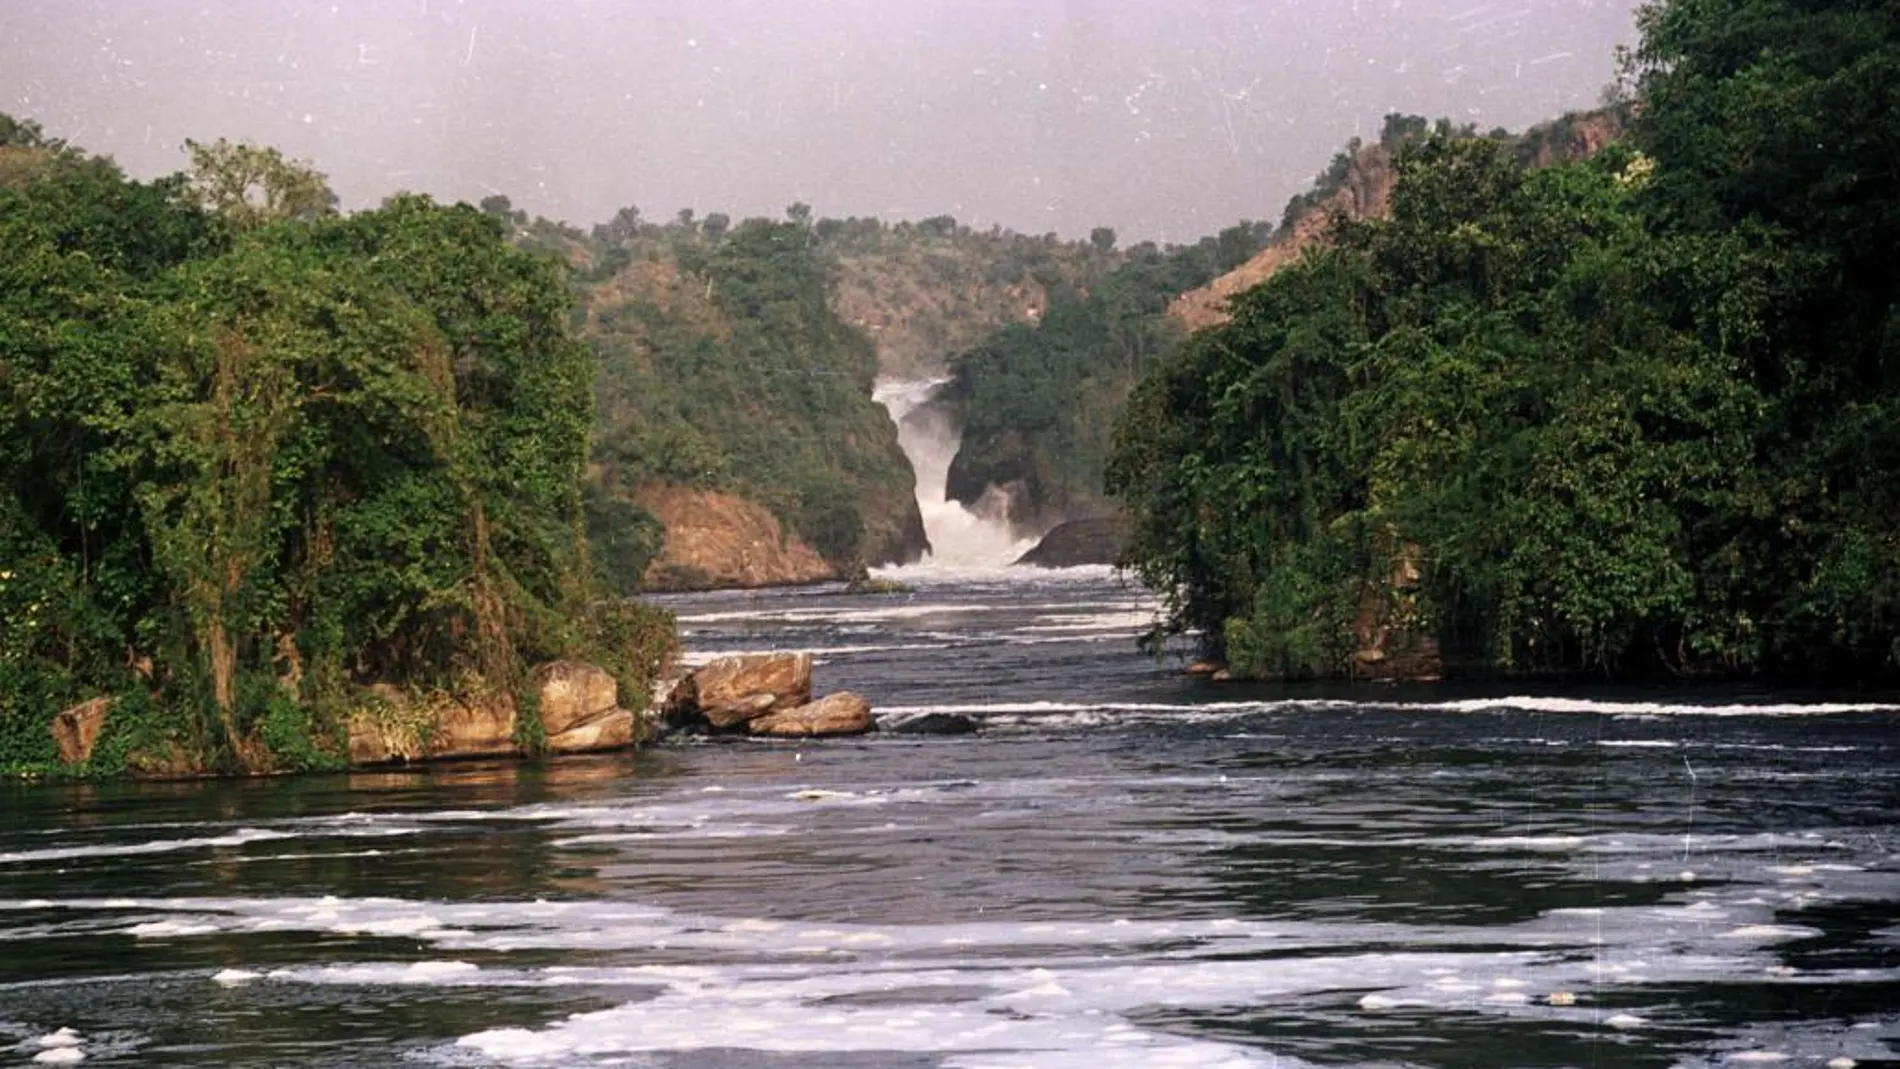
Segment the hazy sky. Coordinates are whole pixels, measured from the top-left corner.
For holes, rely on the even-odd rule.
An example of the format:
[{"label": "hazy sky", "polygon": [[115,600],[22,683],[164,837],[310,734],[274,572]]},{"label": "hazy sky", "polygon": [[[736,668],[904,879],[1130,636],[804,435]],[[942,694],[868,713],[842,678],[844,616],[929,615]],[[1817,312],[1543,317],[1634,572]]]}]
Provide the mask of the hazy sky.
[{"label": "hazy sky", "polygon": [[469,200],[504,191],[520,208],[587,226],[632,203],[653,219],[681,209],[770,215],[801,199],[822,215],[955,216],[967,223],[1080,236],[1095,225],[1115,226],[1124,237],[1190,241],[1244,217],[1275,218],[1349,136],[1376,135],[1382,114],[1397,110],[1515,128],[1594,102],[1613,74],[1613,46],[1631,41],[1634,0],[89,0],[0,0],[0,107],[148,177],[182,168],[182,139],[255,139],[317,164],[349,207],[370,206],[398,188]]}]

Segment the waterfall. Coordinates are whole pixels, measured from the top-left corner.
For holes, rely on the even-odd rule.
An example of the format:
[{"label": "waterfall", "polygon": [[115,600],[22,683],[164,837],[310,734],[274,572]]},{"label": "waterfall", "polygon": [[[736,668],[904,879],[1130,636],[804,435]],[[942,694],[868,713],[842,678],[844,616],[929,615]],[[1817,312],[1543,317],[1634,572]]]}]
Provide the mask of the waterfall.
[{"label": "waterfall", "polygon": [[948,471],[960,445],[961,429],[951,411],[931,401],[946,379],[882,380],[876,386],[872,397],[886,408],[897,427],[900,447],[912,465],[916,478],[916,497],[932,550],[919,567],[930,569],[986,569],[1008,566],[1035,545],[1035,539],[1017,539],[1010,533],[1000,500],[988,508],[988,496],[974,511],[946,497]]}]

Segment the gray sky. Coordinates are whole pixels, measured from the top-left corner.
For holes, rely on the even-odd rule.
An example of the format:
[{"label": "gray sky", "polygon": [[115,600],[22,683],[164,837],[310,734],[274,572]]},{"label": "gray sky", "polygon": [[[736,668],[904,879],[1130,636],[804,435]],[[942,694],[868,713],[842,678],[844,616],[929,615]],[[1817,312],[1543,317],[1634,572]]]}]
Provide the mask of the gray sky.
[{"label": "gray sky", "polygon": [[1275,218],[1349,136],[1373,134],[1392,109],[1515,129],[1594,102],[1613,74],[1612,48],[1633,39],[1631,0],[362,0],[0,0],[0,106],[148,178],[183,167],[182,139],[253,139],[316,163],[349,207],[371,206],[397,188],[468,200],[503,191],[524,209],[588,226],[628,203],[661,220],[680,208],[773,216],[798,199],[821,214],[918,218],[949,212],[968,224],[1082,236],[1094,225],[1114,225],[1125,239],[1193,240],[1244,217]]}]

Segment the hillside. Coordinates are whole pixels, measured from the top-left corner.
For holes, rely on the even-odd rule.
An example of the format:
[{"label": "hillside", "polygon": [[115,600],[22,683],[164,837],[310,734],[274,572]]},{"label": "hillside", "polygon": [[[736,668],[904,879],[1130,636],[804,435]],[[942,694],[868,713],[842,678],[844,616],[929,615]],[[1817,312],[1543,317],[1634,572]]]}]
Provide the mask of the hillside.
[{"label": "hillside", "polygon": [[[956,379],[949,393],[965,420],[964,443],[950,470],[949,495],[965,504],[1003,510],[1017,534],[1036,535],[1065,520],[1107,515],[1117,508],[1102,490],[1115,417],[1144,371],[1176,350],[1187,334],[1225,322],[1230,301],[1326,243],[1336,221],[1384,217],[1397,176],[1393,158],[1402,146],[1430,136],[1477,140],[1479,132],[1413,116],[1391,115],[1377,144],[1349,143],[1308,191],[1290,200],[1277,229],[1246,222],[1189,247],[1132,249],[1119,268],[1086,294],[1053,294],[1048,311],[1037,323],[1008,325],[955,357]],[[1590,156],[1614,139],[1623,126],[1619,115],[1596,112],[1568,116],[1517,136],[1496,130],[1482,137],[1503,146],[1523,165],[1535,167]]]},{"label": "hillside", "polygon": [[1101,491],[1101,476],[1115,416],[1132,382],[1178,345],[1184,332],[1163,315],[1171,296],[1212,277],[1221,264],[1210,244],[1163,250],[1147,245],[1131,250],[1124,264],[1086,293],[1058,292],[1038,323],[1008,325],[954,358],[955,376],[943,393],[962,418],[962,444],[948,471],[947,494],[966,506],[1000,514],[1018,537],[1039,535],[1064,520],[1104,515],[1114,510]]},{"label": "hillside", "polygon": [[[681,221],[663,227],[601,228],[579,247],[584,265],[576,273],[582,296],[580,332],[597,354],[596,433],[589,479],[590,522],[602,564],[622,587],[741,585],[810,581],[850,574],[856,567],[914,560],[926,549],[910,471],[887,414],[870,399],[878,362],[871,342],[832,313],[810,227],[755,218],[731,227]],[[731,518],[729,529],[678,522],[696,511],[682,503],[681,490],[699,491],[698,513]],[[734,497],[764,507],[768,517],[731,502]],[[654,518],[674,515],[662,541]]]}]

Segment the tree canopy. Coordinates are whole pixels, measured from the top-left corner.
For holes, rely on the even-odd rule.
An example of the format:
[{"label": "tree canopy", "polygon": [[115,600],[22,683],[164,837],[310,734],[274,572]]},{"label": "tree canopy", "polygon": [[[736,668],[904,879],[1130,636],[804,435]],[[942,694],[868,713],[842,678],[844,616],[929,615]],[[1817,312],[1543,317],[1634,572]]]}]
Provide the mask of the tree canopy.
[{"label": "tree canopy", "polygon": [[193,153],[199,165],[239,164],[230,174],[133,183],[103,160],[51,168],[0,196],[0,456],[0,762],[15,768],[49,760],[48,711],[97,694],[121,696],[104,762],[171,752],[251,770],[337,763],[342,719],[372,684],[460,694],[522,686],[528,663],[589,650],[593,626],[580,493],[591,423],[592,358],[569,333],[566,280],[550,262],[507,247],[498,221],[472,208],[398,196],[379,209],[340,218],[314,176],[248,151]]}]

